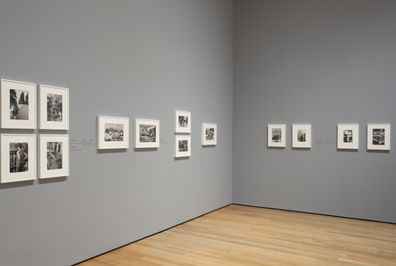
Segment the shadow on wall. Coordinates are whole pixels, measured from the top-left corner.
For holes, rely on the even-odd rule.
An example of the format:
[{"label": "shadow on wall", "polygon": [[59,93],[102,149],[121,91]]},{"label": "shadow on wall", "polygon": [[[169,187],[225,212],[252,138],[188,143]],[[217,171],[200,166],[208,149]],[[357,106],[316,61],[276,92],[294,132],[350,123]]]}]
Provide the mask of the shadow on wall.
[{"label": "shadow on wall", "polygon": [[29,180],[27,181],[21,181],[17,182],[7,183],[0,184],[0,189],[7,189],[21,187],[30,186],[34,185],[34,180]]}]

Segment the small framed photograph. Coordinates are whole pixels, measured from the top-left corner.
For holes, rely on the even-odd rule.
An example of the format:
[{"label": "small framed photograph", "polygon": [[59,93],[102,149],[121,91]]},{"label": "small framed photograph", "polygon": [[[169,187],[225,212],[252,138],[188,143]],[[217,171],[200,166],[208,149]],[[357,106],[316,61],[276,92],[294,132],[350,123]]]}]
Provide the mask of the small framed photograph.
[{"label": "small framed photograph", "polygon": [[129,117],[118,117],[102,116],[98,116],[97,121],[97,149],[129,149]]},{"label": "small framed photograph", "polygon": [[176,110],[175,113],[175,132],[178,133],[191,133],[191,112],[185,111]]},{"label": "small framed photograph", "polygon": [[311,124],[293,124],[292,127],[292,147],[295,148],[311,148],[312,146],[312,128]]},{"label": "small framed photograph", "polygon": [[370,150],[390,150],[391,146],[391,125],[389,124],[368,124],[367,127],[367,149]]},{"label": "small framed photograph", "polygon": [[160,121],[158,120],[140,119],[135,119],[135,148],[159,148],[160,144]]},{"label": "small framed photograph", "polygon": [[201,132],[202,140],[202,146],[213,146],[217,145],[217,124],[213,123],[203,123],[202,126],[202,134]]},{"label": "small framed photograph", "polygon": [[69,135],[54,135],[40,134],[40,174],[39,178],[42,179],[52,178],[59,177],[64,177],[69,175]]},{"label": "small framed photograph", "polygon": [[340,149],[353,149],[358,150],[359,148],[359,124],[338,124],[337,131],[337,148]]},{"label": "small framed photograph", "polygon": [[175,158],[186,157],[190,157],[191,155],[191,136],[187,135],[176,135],[175,138]]},{"label": "small framed photograph", "polygon": [[40,85],[39,91],[40,107],[40,129],[69,130],[69,88],[64,88],[44,85]]},{"label": "small framed photograph", "polygon": [[1,128],[24,129],[36,129],[36,93],[37,85],[32,83],[28,83],[24,82],[1,79]]},{"label": "small framed photograph", "polygon": [[286,125],[284,124],[268,124],[268,147],[286,147]]},{"label": "small framed photograph", "polygon": [[32,180],[36,179],[36,135],[32,134],[1,134],[1,183],[6,183],[23,181]]}]

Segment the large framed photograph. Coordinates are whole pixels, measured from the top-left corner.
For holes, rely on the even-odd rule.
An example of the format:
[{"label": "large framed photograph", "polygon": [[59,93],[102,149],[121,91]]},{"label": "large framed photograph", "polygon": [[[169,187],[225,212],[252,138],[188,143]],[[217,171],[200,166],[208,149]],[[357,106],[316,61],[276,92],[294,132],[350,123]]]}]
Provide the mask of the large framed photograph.
[{"label": "large framed photograph", "polygon": [[69,130],[69,89],[67,88],[57,87],[44,85],[40,85],[39,93],[40,105],[40,129]]},{"label": "large framed photograph", "polygon": [[337,148],[340,149],[351,149],[358,150],[359,148],[359,124],[338,124],[337,131]]},{"label": "large framed photograph", "polygon": [[32,134],[1,134],[1,183],[6,183],[23,181],[32,180],[36,179],[36,135]]},{"label": "large framed photograph", "polygon": [[175,113],[175,132],[178,133],[191,133],[191,112],[185,111],[176,110]]},{"label": "large framed photograph", "polygon": [[135,148],[139,149],[140,148],[159,148],[160,144],[160,121],[158,120],[140,119],[135,119]]},{"label": "large framed photograph", "polygon": [[24,82],[1,79],[1,128],[24,129],[36,129],[36,95],[37,85],[32,83],[28,83]]},{"label": "large framed photograph", "polygon": [[127,117],[98,116],[97,121],[97,149],[129,149],[129,118]]},{"label": "large framed photograph", "polygon": [[390,150],[391,146],[391,125],[389,124],[368,124],[367,127],[367,149],[370,150]]},{"label": "large framed photograph", "polygon": [[217,124],[213,123],[203,123],[202,126],[202,134],[201,132],[202,140],[202,146],[213,146],[217,145]]},{"label": "large framed photograph", "polygon": [[292,127],[292,147],[295,148],[304,148],[308,149],[312,147],[312,128],[311,124],[293,124]]},{"label": "large framed photograph", "polygon": [[268,124],[268,147],[282,147],[280,148],[286,147],[286,125],[284,124]]},{"label": "large framed photograph", "polygon": [[176,135],[175,138],[175,158],[186,157],[190,157],[191,155],[191,136],[187,135]]},{"label": "large framed photograph", "polygon": [[69,175],[69,135],[53,135],[42,134],[40,137],[40,173],[39,178],[42,179],[52,178],[59,177],[64,177]]}]

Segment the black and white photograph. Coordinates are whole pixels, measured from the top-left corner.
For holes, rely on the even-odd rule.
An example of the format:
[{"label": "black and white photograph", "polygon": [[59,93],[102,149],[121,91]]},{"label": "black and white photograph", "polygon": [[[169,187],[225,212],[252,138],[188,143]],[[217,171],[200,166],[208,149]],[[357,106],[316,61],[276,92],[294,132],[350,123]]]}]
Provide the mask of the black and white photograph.
[{"label": "black and white photograph", "polygon": [[42,179],[60,177],[65,177],[69,175],[69,135],[65,134],[40,134],[40,173],[39,178]]},{"label": "black and white photograph", "polygon": [[34,180],[36,177],[36,135],[32,134],[1,134],[1,174],[0,178],[2,183],[18,182],[21,181]]},{"label": "black and white photograph", "polygon": [[277,147],[282,148],[286,147],[286,124],[268,124],[268,138],[267,136],[268,142],[268,147]]},{"label": "black and white photograph", "polygon": [[385,145],[385,129],[383,128],[375,128],[373,129],[372,130],[372,144],[375,145]]},{"label": "black and white photograph", "polygon": [[214,139],[215,129],[213,128],[207,128],[205,131],[205,136],[206,140],[212,140]]},{"label": "black and white photograph", "polygon": [[32,83],[26,83],[24,82],[1,79],[1,124],[2,128],[32,129],[34,129],[37,127],[36,122],[36,91],[37,85]]},{"label": "black and white photograph", "polygon": [[191,133],[191,112],[185,111],[176,110],[175,113],[175,132],[178,133]]},{"label": "black and white photograph", "polygon": [[140,142],[156,142],[156,126],[154,125],[141,124],[140,126],[139,124],[139,138]]},{"label": "black and white photograph", "polygon": [[10,169],[10,173],[14,173],[27,172],[29,169],[28,143],[10,143],[9,146],[9,155]]},{"label": "black and white photograph", "polygon": [[298,129],[297,137],[299,142],[305,142],[307,141],[306,130],[304,129],[300,129],[299,131]]},{"label": "black and white photograph", "polygon": [[145,148],[159,148],[160,126],[160,121],[158,120],[148,119],[144,119],[136,118],[135,121],[135,148],[139,149],[140,148],[144,149]]},{"label": "black and white photograph", "polygon": [[272,137],[272,142],[276,143],[280,143],[282,140],[282,132],[281,128],[273,128],[272,130],[272,134],[271,139]]},{"label": "black and white photograph", "polygon": [[47,121],[54,121],[61,122],[63,118],[62,116],[63,110],[63,108],[62,95],[56,94],[47,94]]},{"label": "black and white photograph", "polygon": [[57,130],[69,130],[69,88],[51,86],[45,85],[40,84],[39,92],[40,106],[40,129]]},{"label": "black and white photograph", "polygon": [[345,130],[343,132],[343,139],[344,143],[352,143],[353,141],[353,130],[349,129]]},{"label": "black and white photograph", "polygon": [[29,118],[29,92],[24,90],[22,90],[10,89],[10,119],[21,120],[28,120]]},{"label": "black and white photograph", "polygon": [[189,119],[188,116],[185,116],[181,115],[178,117],[178,121],[179,127],[186,128],[187,128],[189,123]]},{"label": "black and white photograph", "polygon": [[308,149],[312,147],[312,125],[310,124],[293,124],[292,127],[292,147],[295,148]]},{"label": "black and white photograph", "polygon": [[62,153],[63,149],[63,143],[61,142],[47,142],[47,170],[62,169],[63,167],[63,155]]},{"label": "black and white photograph", "polygon": [[129,149],[129,119],[130,118],[126,117],[97,116],[97,149]]},{"label": "black and white photograph", "polygon": [[359,148],[359,124],[338,124],[337,129],[337,149],[358,150]]},{"label": "black and white photograph", "polygon": [[191,136],[187,135],[176,135],[175,138],[175,158],[183,157],[187,157],[191,156]]},{"label": "black and white photograph", "polygon": [[188,140],[179,140],[178,143],[179,152],[187,152],[188,150]]},{"label": "black and white photograph", "polygon": [[202,126],[202,146],[213,146],[217,144],[217,124],[213,123],[203,123]]},{"label": "black and white photograph", "polygon": [[105,127],[104,129],[105,131],[104,136],[104,140],[107,142],[113,142],[117,141],[118,142],[122,142],[124,139],[124,128],[123,124],[117,124],[109,123],[105,123]]},{"label": "black and white photograph", "polygon": [[376,150],[389,151],[391,147],[391,124],[368,124],[367,127],[367,149],[370,150]]}]

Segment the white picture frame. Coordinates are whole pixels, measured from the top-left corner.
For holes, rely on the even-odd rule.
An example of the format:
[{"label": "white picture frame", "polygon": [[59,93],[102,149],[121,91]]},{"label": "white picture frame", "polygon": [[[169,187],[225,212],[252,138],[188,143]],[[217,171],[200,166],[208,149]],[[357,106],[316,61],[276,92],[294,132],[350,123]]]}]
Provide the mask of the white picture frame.
[{"label": "white picture frame", "polygon": [[307,149],[312,148],[312,125],[310,124],[293,124],[292,127],[292,147],[295,148],[300,148]]},{"label": "white picture frame", "polygon": [[175,132],[178,133],[191,133],[191,112],[187,111],[176,110],[175,113]]},{"label": "white picture frame", "polygon": [[37,127],[36,101],[37,93],[37,84],[25,82],[3,79],[0,80],[1,86],[1,127],[11,129],[36,129]]},{"label": "white picture frame", "polygon": [[368,124],[367,127],[367,149],[370,150],[378,150],[389,151],[391,148],[391,124],[387,123],[383,124]]},{"label": "white picture frame", "polygon": [[217,145],[217,124],[215,123],[202,123],[201,140],[201,145],[204,146],[213,146]]},{"label": "white picture frame", "polygon": [[159,148],[160,146],[160,120],[144,119],[136,118],[135,121],[135,143],[134,148],[138,149],[153,148]]},{"label": "white picture frame", "polygon": [[189,135],[175,135],[175,158],[190,157],[191,155],[191,136]]},{"label": "white picture frame", "polygon": [[34,180],[37,178],[36,161],[36,134],[1,134],[1,175],[0,179],[1,183],[7,183]]},{"label": "white picture frame", "polygon": [[359,148],[359,124],[349,124],[339,123],[337,127],[337,149],[343,149],[358,150]]},{"label": "white picture frame", "polygon": [[69,176],[69,135],[65,134],[40,134],[40,161],[39,178],[42,179],[61,177],[65,177]]},{"label": "white picture frame", "polygon": [[102,116],[97,116],[97,149],[101,150],[104,149],[129,149],[129,117],[124,117]]},{"label": "white picture frame", "polygon": [[39,128],[47,130],[69,130],[69,89],[67,88],[51,86],[40,84],[39,87],[40,119]]},{"label": "white picture frame", "polygon": [[268,141],[268,147],[277,147],[282,148],[286,147],[286,124],[268,124],[268,137],[267,135]]}]

